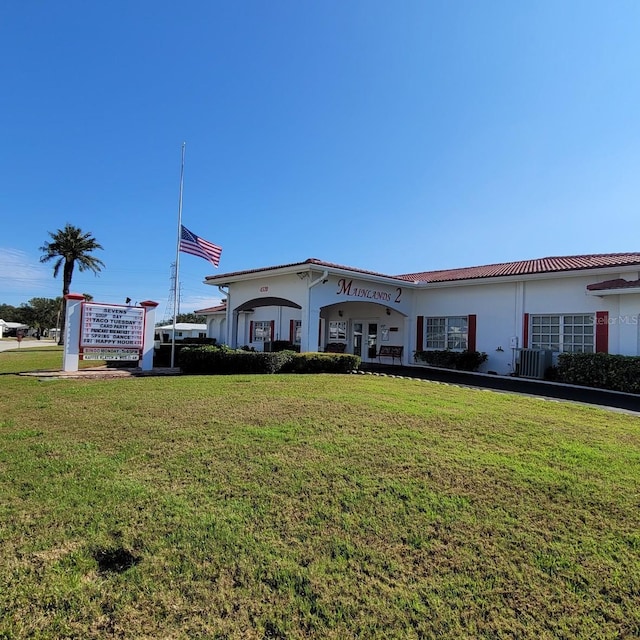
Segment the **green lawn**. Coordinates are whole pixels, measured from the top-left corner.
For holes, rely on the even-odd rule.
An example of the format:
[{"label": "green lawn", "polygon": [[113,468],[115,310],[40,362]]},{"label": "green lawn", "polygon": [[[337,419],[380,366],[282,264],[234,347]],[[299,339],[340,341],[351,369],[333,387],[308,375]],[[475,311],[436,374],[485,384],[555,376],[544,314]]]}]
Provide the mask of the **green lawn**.
[{"label": "green lawn", "polygon": [[0,638],[319,638],[488,638],[640,638],[640,421],[634,416],[569,404],[409,380],[367,376],[232,376],[43,381],[14,375],[15,371],[60,367],[60,350],[26,350],[0,354]]}]

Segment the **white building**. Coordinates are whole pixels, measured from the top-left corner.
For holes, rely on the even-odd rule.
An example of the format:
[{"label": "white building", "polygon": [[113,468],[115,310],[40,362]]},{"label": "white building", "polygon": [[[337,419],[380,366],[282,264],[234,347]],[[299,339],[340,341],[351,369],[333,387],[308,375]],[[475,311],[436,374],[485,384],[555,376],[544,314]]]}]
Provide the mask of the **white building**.
[{"label": "white building", "polygon": [[[187,338],[203,338],[207,337],[207,325],[204,323],[176,323],[175,327],[176,335],[175,337],[176,341],[181,341]],[[158,341],[165,343],[171,343],[173,334],[173,323],[162,326],[155,327],[155,333]]]},{"label": "white building", "polygon": [[505,374],[514,373],[521,349],[549,349],[555,354],[565,351],[604,352],[634,356],[640,354],[640,253],[620,253],[546,258],[466,268],[397,275],[387,275],[310,259],[297,263],[209,276],[204,283],[216,286],[226,299],[225,304],[196,312],[207,317],[207,336],[233,347],[250,346],[260,350],[273,341],[282,340],[299,344],[301,351],[322,351],[339,345],[345,352],[359,355],[364,362],[378,362],[380,346],[402,346],[402,364],[414,364],[415,351],[449,349],[487,352],[488,358],[481,370]]}]

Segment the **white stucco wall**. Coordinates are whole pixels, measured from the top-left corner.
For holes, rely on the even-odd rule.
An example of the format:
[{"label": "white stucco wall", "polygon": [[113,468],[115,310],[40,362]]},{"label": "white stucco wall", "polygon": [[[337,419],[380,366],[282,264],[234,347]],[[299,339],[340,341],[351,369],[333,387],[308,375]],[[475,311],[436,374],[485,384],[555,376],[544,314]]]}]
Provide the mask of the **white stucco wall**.
[{"label": "white stucco wall", "polygon": [[[586,289],[587,285],[617,278],[636,279],[639,273],[618,273],[601,269],[580,273],[547,274],[523,278],[507,277],[491,281],[485,279],[464,283],[417,285],[390,282],[374,275],[351,277],[326,274],[319,270],[301,277],[296,274],[277,274],[264,271],[253,279],[231,283],[228,301],[230,311],[225,322],[221,316],[208,321],[208,334],[225,343],[237,346],[249,345],[261,349],[262,342],[249,342],[251,321],[275,321],[273,340],[290,340],[290,320],[300,320],[303,328],[303,352],[323,348],[328,341],[328,325],[333,320],[347,322],[347,351],[352,352],[354,322],[375,323],[379,327],[378,344],[404,345],[404,363],[412,364],[416,341],[416,317],[476,316],[476,349],[488,353],[488,360],[480,370],[508,374],[513,372],[518,355],[513,340],[523,347],[523,314],[583,314],[607,311],[609,315],[609,353],[640,355],[639,334],[640,294],[590,295]],[[278,298],[298,304],[302,309],[278,305],[260,306],[260,300]],[[233,313],[243,305],[248,308],[238,313]],[[383,342],[383,331],[388,339]]]},{"label": "white stucco wall", "polygon": [[[458,286],[422,290],[416,298],[416,315],[421,315],[425,317],[460,316],[476,315],[476,349],[488,353],[488,359],[481,368],[482,371],[494,371],[504,374],[511,373],[514,369],[516,352],[510,348],[510,339],[521,334],[522,319],[516,316],[517,300],[519,289],[516,282],[511,283]],[[415,335],[412,342],[415,344]]]}]

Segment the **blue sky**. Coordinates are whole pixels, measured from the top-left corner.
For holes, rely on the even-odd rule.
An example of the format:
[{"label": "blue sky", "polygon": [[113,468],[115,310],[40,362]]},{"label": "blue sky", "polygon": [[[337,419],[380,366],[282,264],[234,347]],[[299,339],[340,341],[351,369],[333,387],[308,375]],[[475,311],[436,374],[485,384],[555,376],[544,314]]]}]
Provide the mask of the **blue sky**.
[{"label": "blue sky", "polygon": [[183,223],[197,234],[224,247],[219,271],[198,257],[180,254],[181,311],[189,311],[218,302],[218,290],[201,283],[206,275],[317,258],[336,263],[394,274],[549,256],[640,250],[640,4],[636,2],[470,0],[381,2],[377,0],[178,1],[47,2],[0,2],[0,173],[0,302],[17,305],[35,296],[57,297],[62,283],[52,277],[51,265],[40,265],[38,247],[67,222],[92,232],[105,249],[97,254],[107,266],[100,275],[75,273],[72,289],[106,302],[157,300],[161,317],[166,312],[176,240],[181,144],[186,141]]}]

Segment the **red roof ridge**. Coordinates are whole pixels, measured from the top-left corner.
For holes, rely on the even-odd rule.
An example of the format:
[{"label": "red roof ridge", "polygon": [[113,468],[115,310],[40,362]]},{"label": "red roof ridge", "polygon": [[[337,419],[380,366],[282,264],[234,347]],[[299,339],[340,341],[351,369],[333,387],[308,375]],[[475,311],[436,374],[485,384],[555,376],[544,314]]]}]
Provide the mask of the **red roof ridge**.
[{"label": "red roof ridge", "polygon": [[448,269],[402,274],[395,277],[408,281],[419,282],[441,282],[470,279],[567,271],[636,265],[640,265],[640,253],[614,253],[584,254],[569,256],[555,256],[511,262],[506,262],[470,267]]}]

